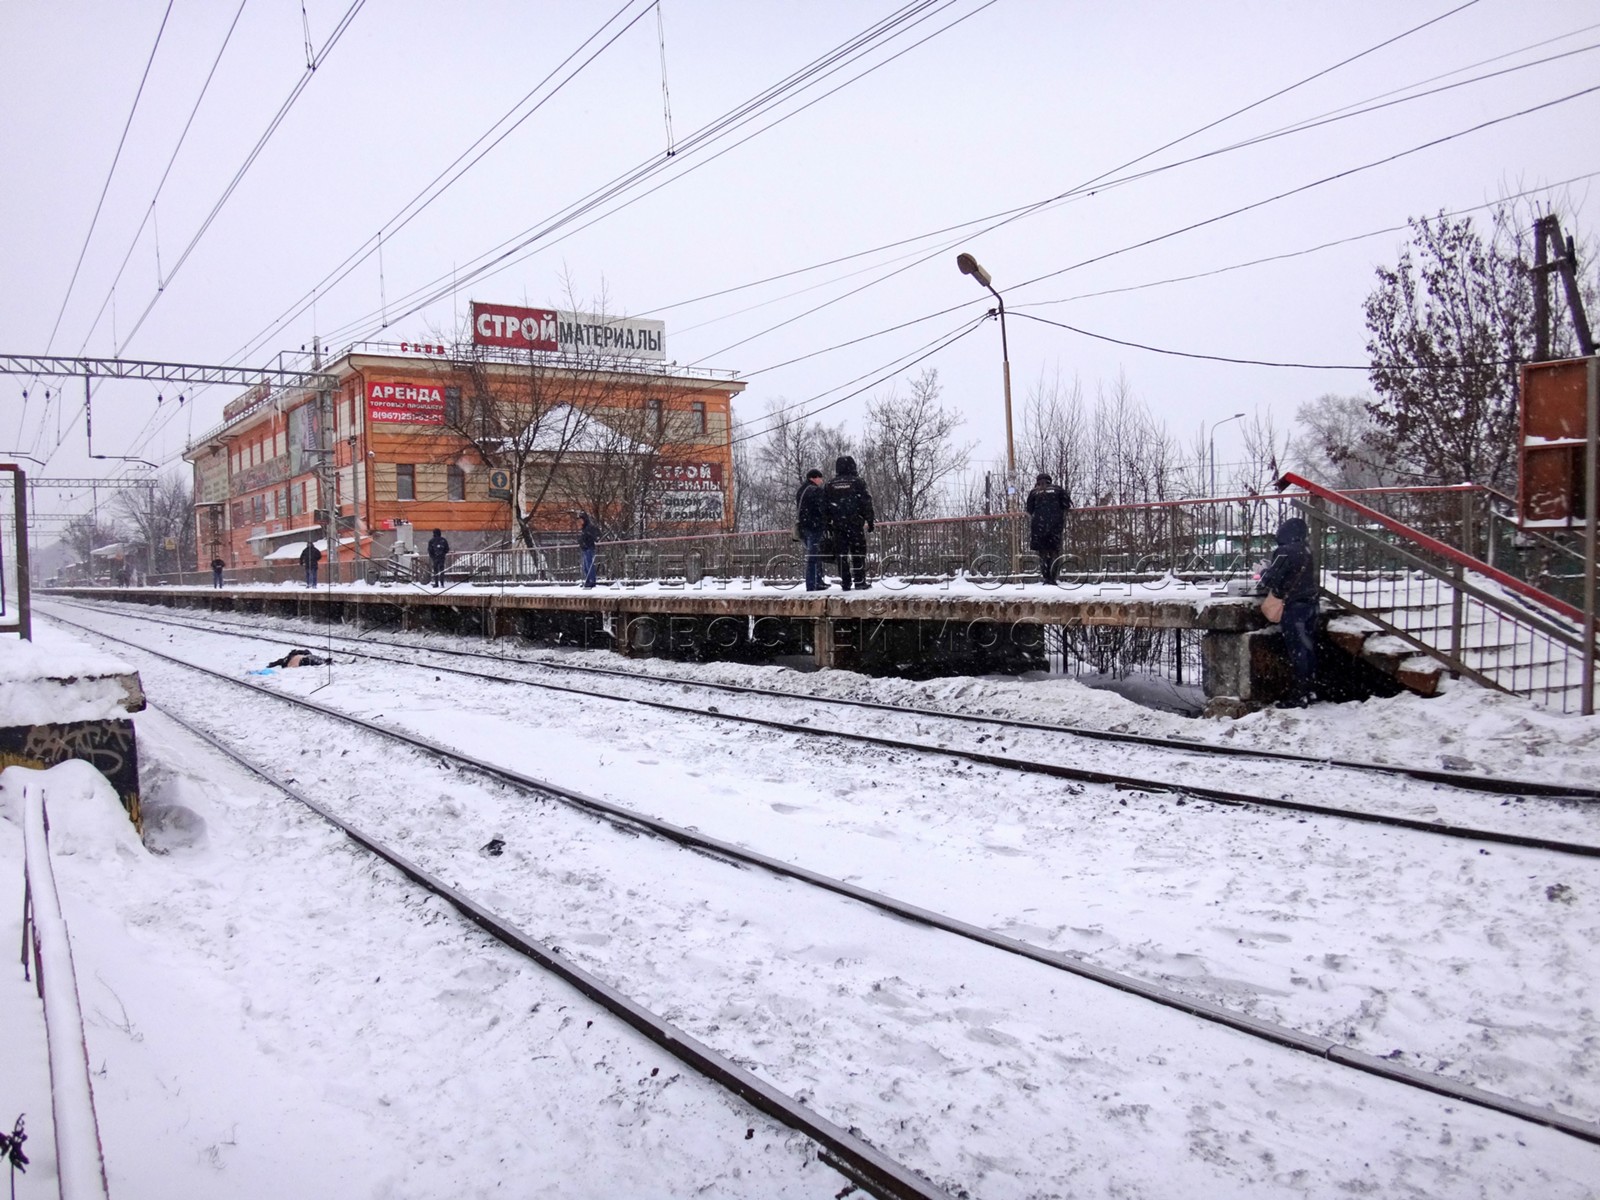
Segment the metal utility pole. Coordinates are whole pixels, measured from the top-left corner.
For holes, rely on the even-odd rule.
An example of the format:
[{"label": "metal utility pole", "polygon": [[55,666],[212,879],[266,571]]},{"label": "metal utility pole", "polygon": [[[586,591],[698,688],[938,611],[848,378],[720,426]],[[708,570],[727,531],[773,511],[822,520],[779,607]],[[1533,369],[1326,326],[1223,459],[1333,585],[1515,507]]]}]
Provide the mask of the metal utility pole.
[{"label": "metal utility pole", "polygon": [[1583,648],[1581,715],[1592,715],[1595,710],[1595,686],[1597,615],[1597,530],[1600,525],[1600,358],[1591,353],[1586,364],[1586,464],[1585,495],[1586,508]]},{"label": "metal utility pole", "polygon": [[[325,531],[327,581],[331,585],[339,582],[338,561],[339,550],[336,451],[337,443],[334,434],[333,391],[324,386],[318,392],[317,404],[318,420],[319,488],[323,494],[319,497],[326,520]],[[320,342],[313,341],[313,372],[319,372],[321,363]]]}]

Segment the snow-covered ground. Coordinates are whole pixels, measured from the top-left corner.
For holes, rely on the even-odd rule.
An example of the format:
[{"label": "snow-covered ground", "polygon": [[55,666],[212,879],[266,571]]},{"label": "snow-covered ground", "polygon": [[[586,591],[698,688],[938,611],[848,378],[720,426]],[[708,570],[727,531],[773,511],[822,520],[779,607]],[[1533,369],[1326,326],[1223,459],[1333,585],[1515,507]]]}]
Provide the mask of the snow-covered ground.
[{"label": "snow-covered ground", "polygon": [[[115,646],[140,671],[151,700],[219,732],[632,995],[937,1180],[975,1195],[1591,1195],[1600,1147],[1270,1047],[1073,978],[635,836],[505,790]],[[792,1137],[743,1111],[360,856],[317,821],[151,712],[138,717],[152,855],[112,820],[56,816],[58,869],[74,933],[114,1195],[684,1195],[833,1195],[843,1184]],[[265,682],[550,779],[1090,960],[1591,1120],[1600,1114],[1600,1042],[1592,1008],[1600,869],[1587,860],[1094,789],[1031,777],[405,667],[357,662],[267,676]],[[1600,722],[1555,716],[1474,689],[1214,722],[1184,721],[1063,680],[892,680],[736,666],[629,663],[657,673],[1419,764],[1457,755],[1488,771],[1592,782]],[[154,628],[128,614],[91,619],[169,653],[240,676],[278,653],[217,634]],[[0,859],[9,871],[19,852],[14,826],[0,819]],[[73,813],[94,803],[81,777],[63,783]],[[315,644],[304,626],[281,644]]]}]

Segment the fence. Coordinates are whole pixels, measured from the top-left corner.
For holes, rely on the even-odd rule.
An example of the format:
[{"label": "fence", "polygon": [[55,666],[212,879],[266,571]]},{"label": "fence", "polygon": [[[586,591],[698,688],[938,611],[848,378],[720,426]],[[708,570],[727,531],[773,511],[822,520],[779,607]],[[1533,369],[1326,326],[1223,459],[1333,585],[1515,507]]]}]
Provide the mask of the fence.
[{"label": "fence", "polygon": [[[1306,492],[1292,501],[1308,519],[1321,564],[1323,591],[1341,606],[1455,671],[1491,688],[1534,698],[1565,711],[1592,711],[1594,653],[1573,623],[1582,615],[1569,604],[1509,572],[1474,557],[1445,539],[1396,519],[1391,497],[1338,493],[1292,475],[1288,478]],[[1491,527],[1482,489],[1448,489],[1456,492],[1456,518],[1435,520],[1433,531],[1467,539]],[[1427,524],[1428,512],[1416,507],[1411,515]],[[1388,511],[1363,501],[1376,497]]]},{"label": "fence", "polygon": [[61,910],[50,857],[45,797],[38,788],[23,788],[24,882],[22,960],[26,979],[30,966],[38,995],[44,1005],[60,1200],[107,1200],[108,1191],[92,1091],[82,1015],[67,929]]}]

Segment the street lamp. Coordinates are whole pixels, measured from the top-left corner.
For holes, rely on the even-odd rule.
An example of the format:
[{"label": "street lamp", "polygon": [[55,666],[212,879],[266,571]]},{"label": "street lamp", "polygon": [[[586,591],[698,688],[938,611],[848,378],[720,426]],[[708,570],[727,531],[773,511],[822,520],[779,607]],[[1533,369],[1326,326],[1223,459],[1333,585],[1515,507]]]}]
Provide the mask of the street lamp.
[{"label": "street lamp", "polygon": [[989,273],[969,253],[960,253],[956,261],[960,272],[971,276],[994,295],[997,301],[1002,340],[1003,371],[1008,461],[1008,496],[1015,479],[1015,461],[1012,422],[1011,391],[1008,348],[1005,325],[1005,313],[1003,299],[993,287]]},{"label": "street lamp", "polygon": [[1211,428],[1209,443],[1209,468],[1210,478],[1209,495],[1215,497],[1216,493],[1215,448],[1215,431],[1220,426],[1243,418],[1246,414],[1238,413],[1215,424]]}]

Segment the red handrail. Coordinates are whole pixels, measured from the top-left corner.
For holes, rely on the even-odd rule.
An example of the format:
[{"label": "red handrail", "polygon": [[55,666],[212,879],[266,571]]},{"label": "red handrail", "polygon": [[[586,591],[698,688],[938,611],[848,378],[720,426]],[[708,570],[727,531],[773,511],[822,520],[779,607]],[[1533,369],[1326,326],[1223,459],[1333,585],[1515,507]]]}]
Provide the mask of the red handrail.
[{"label": "red handrail", "polygon": [[1293,473],[1285,473],[1280,480],[1280,486],[1296,486],[1309,493],[1357,512],[1362,516],[1448,560],[1467,568],[1575,621],[1584,619],[1581,610],[1521,580],[1355,500],[1348,495],[1314,483]]}]

